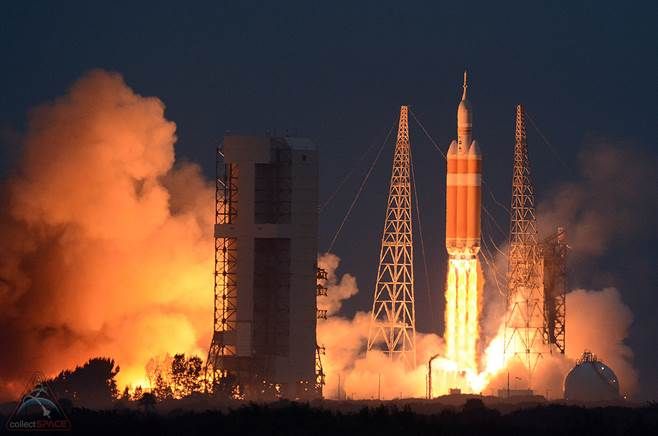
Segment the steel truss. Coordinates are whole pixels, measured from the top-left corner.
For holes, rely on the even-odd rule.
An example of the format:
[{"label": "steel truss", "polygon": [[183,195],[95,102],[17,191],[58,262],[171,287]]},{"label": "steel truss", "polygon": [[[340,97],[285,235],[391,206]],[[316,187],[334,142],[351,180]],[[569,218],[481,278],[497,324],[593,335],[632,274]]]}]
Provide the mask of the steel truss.
[{"label": "steel truss", "polygon": [[[206,382],[213,388],[229,375],[229,369],[225,361],[225,357],[236,356],[235,342],[237,314],[237,238],[231,237],[215,237],[214,311],[214,330],[206,364]],[[237,164],[223,164],[221,151],[218,147],[216,166],[216,200],[215,224],[229,224],[234,223],[238,213],[238,182],[239,168]]]},{"label": "steel truss", "polygon": [[368,338],[367,351],[380,347],[390,358],[400,358],[409,366],[415,366],[416,359],[415,348],[415,323],[414,290],[412,223],[412,200],[410,174],[410,145],[408,125],[408,106],[401,106],[399,125],[394,155],[385,222],[381,244],[380,257]]},{"label": "steel truss", "polygon": [[504,354],[511,353],[524,364],[528,372],[528,384],[531,384],[532,375],[544,351],[544,324],[543,262],[537,234],[534,197],[534,188],[532,184],[528,154],[524,111],[522,105],[517,105],[516,110],[514,158],[513,171],[509,252],[508,257],[508,291],[507,295],[508,313],[506,320]]}]

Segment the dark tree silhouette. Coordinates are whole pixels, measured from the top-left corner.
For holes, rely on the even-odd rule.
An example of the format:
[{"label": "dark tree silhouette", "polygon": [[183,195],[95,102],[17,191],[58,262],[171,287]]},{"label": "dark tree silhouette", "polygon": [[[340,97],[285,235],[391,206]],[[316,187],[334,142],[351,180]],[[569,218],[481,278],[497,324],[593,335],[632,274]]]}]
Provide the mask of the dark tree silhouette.
[{"label": "dark tree silhouette", "polygon": [[475,398],[469,398],[465,403],[463,407],[464,412],[477,412],[485,409],[485,407],[484,403],[481,399]]},{"label": "dark tree silhouette", "polygon": [[174,396],[177,398],[181,398],[185,396],[184,380],[186,376],[186,362],[184,354],[176,354],[173,358],[171,366],[171,370],[173,386],[172,388]]},{"label": "dark tree silhouette", "polygon": [[228,399],[232,398],[236,393],[238,389],[238,383],[235,377],[231,375],[222,378],[217,382],[210,386],[210,391],[214,397],[224,399]]},{"label": "dark tree silhouette", "polygon": [[185,386],[186,394],[190,395],[196,392],[200,392],[202,383],[201,380],[201,374],[203,362],[198,356],[193,356],[188,359],[186,363],[184,384]]},{"label": "dark tree silhouette", "polygon": [[136,387],[133,392],[132,399],[134,401],[138,401],[141,399],[143,392],[141,385],[140,385]]},{"label": "dark tree silhouette", "polygon": [[[282,401],[268,404],[260,403],[243,403],[240,407],[210,410],[205,402],[195,410],[190,409],[167,412],[166,407],[154,415],[155,399],[149,394],[144,394],[139,403],[139,409],[91,410],[74,407],[69,415],[72,425],[72,434],[89,435],[202,435],[219,434],[223,436],[272,434],[289,436],[358,435],[394,436],[431,435],[471,435],[506,436],[517,435],[554,436],[566,434],[603,436],[612,435],[658,435],[658,409],[651,405],[631,407],[611,406],[590,408],[560,405],[528,406],[502,413],[478,402],[471,402],[468,407],[445,407],[438,403],[418,402],[400,407],[395,405],[358,408],[356,403],[335,410],[323,406]],[[7,418],[0,408],[0,423]]]},{"label": "dark tree silhouette", "polygon": [[92,408],[100,408],[109,406],[118,395],[118,391],[115,378],[120,369],[115,363],[113,359],[96,357],[91,359],[82,366],[78,366],[73,370],[67,370],[60,372],[60,374],[50,381],[50,386],[59,398],[68,398],[74,405]]},{"label": "dark tree silhouette", "polygon": [[143,394],[139,400],[138,400],[141,407],[143,408],[144,412],[153,412],[155,409],[156,402],[156,398],[154,394],[148,392]]},{"label": "dark tree silhouette", "polygon": [[155,385],[153,392],[158,401],[168,400],[173,398],[173,392],[171,387],[166,381],[163,376],[159,373],[156,378]]},{"label": "dark tree silhouette", "polygon": [[171,390],[175,398],[181,398],[189,396],[196,392],[200,392],[202,385],[202,372],[203,362],[198,356],[193,356],[186,360],[185,354],[176,354],[173,359],[171,369],[172,385]]}]

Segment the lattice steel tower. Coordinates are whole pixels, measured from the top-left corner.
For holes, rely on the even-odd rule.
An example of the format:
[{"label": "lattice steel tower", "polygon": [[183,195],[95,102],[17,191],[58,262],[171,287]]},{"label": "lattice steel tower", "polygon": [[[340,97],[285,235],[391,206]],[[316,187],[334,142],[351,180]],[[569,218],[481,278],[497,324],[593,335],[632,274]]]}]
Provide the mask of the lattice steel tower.
[{"label": "lattice steel tower", "polygon": [[411,153],[408,126],[408,106],[401,106],[398,132],[394,155],[385,222],[381,244],[380,258],[375,289],[367,349],[380,348],[392,358],[400,358],[409,366],[415,366],[415,323],[412,218],[412,202],[410,172]]},{"label": "lattice steel tower", "polygon": [[564,227],[558,227],[557,232],[544,240],[542,244],[544,291],[544,312],[545,322],[544,341],[549,344],[551,353],[555,351],[565,355],[566,343],[566,303],[567,281],[567,267],[566,263],[569,247],[567,243],[567,236]]},{"label": "lattice steel tower", "polygon": [[524,111],[522,105],[517,105],[516,110],[514,158],[512,188],[510,238],[508,260],[508,290],[507,299],[509,315],[506,321],[505,338],[505,354],[511,353],[522,361],[528,371],[528,381],[530,386],[532,375],[544,349],[543,343],[544,325],[543,264],[536,223],[534,196],[534,188],[532,183],[528,155]]},{"label": "lattice steel tower", "polygon": [[[237,238],[231,237],[215,237],[214,305],[214,324],[213,334],[206,364],[206,379],[212,389],[227,376],[228,370],[224,360],[228,357],[236,357],[236,348],[230,338],[236,334],[237,326]],[[237,216],[238,194],[238,164],[223,164],[223,154],[218,146],[216,158],[215,225],[234,223]]]}]

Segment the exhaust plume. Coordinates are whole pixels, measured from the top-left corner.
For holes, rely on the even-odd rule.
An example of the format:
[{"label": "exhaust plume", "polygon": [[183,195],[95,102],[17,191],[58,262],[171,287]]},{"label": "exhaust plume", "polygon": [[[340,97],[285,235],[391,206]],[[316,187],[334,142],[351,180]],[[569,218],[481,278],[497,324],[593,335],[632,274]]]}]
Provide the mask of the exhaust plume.
[{"label": "exhaust plume", "polygon": [[[634,250],[623,247],[637,242],[642,235],[647,235],[656,218],[656,211],[647,200],[658,196],[657,185],[649,180],[655,180],[656,160],[628,146],[618,147],[599,142],[585,148],[579,157],[581,168],[581,181],[559,184],[537,208],[537,214],[540,237],[545,237],[553,233],[559,225],[566,228],[569,247],[569,284],[572,290],[566,296],[566,355],[545,355],[532,381],[532,386],[540,395],[548,391],[550,396],[561,396],[564,378],[585,349],[590,350],[613,368],[620,380],[621,391],[633,394],[637,389],[638,375],[633,363],[633,352],[626,343],[634,316],[622,297],[622,293],[631,291],[631,277],[614,277],[614,272],[602,270],[601,264],[604,257],[622,249],[628,253],[627,263],[636,264],[640,259],[634,255]],[[505,318],[505,307],[494,284],[492,271],[488,270],[484,324],[484,330],[490,339],[499,333]],[[498,254],[493,264],[499,278],[506,277],[507,261],[505,256]],[[507,370],[492,378],[490,386],[497,389],[506,387]],[[494,341],[488,351],[491,356],[502,355],[502,343]],[[511,362],[507,368],[512,372],[522,373],[523,369]],[[603,288],[600,290],[585,290],[582,286]],[[527,388],[527,379],[516,387]],[[500,251],[507,253],[506,247]]]},{"label": "exhaust plume", "polygon": [[[402,361],[390,360],[384,353],[377,351],[366,352],[371,316],[369,312],[358,311],[352,319],[339,316],[336,310],[328,312],[329,316],[327,320],[318,320],[317,334],[319,346],[325,346],[326,354],[323,358],[323,365],[326,376],[324,394],[328,398],[380,398],[384,399],[418,397],[425,397],[427,362],[430,357],[443,349],[443,342],[438,335],[416,333],[417,368],[406,368]],[[342,301],[355,295],[358,291],[356,279],[351,274],[344,274],[338,279],[337,269],[340,263],[339,257],[328,252],[319,256],[317,264],[328,272],[328,297],[318,297],[318,307],[322,309],[340,306]]]},{"label": "exhaust plume", "polygon": [[140,96],[130,89],[119,74],[95,69],[77,80],[66,95],[32,110],[23,140],[22,156],[13,174],[3,183],[0,195],[7,206],[0,213],[0,230],[3,243],[0,249],[0,339],[6,349],[0,369],[0,397],[5,398],[20,390],[27,374],[38,369],[51,376],[63,368],[73,367],[94,356],[112,356],[120,365],[119,384],[146,385],[145,365],[153,356],[179,352],[204,355],[212,322],[212,237],[213,189],[203,178],[198,166],[186,163],[174,166],[175,125],[164,117],[164,104],[157,98]]}]

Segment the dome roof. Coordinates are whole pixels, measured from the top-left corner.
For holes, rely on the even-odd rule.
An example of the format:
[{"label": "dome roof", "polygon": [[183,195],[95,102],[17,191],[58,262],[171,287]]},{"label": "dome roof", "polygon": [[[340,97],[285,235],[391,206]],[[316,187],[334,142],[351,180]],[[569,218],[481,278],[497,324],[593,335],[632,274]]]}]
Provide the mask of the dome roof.
[{"label": "dome roof", "polygon": [[612,369],[599,360],[590,351],[585,351],[581,359],[577,361],[576,365],[565,378],[564,389],[564,396],[566,400],[586,402],[603,401],[615,400],[619,398],[619,381]]}]

